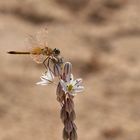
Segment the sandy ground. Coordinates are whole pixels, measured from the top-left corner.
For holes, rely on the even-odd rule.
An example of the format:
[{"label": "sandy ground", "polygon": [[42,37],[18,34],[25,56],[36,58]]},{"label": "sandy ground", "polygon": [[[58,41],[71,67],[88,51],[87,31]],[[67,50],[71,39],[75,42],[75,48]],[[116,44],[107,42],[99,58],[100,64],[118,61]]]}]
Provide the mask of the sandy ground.
[{"label": "sandy ground", "polygon": [[63,126],[59,117],[60,105],[56,100],[55,85],[45,86],[37,86],[35,83],[39,81],[41,75],[44,71],[44,67],[33,62],[29,56],[12,56],[5,53],[10,50],[25,50],[26,46],[26,39],[29,34],[34,34],[42,28],[47,26],[49,32],[47,40],[51,48],[59,48],[66,61],[71,61],[73,65],[73,72],[76,77],[83,77],[85,89],[84,94],[80,94],[75,97],[75,108],[77,115],[76,122],[78,129],[78,134],[79,140],[140,140],[140,60],[140,0],[131,1],[125,0],[92,0],[51,0],[34,0],[36,1],[28,0],[25,1],[15,0],[0,1],[0,75],[0,140],[61,140]]}]

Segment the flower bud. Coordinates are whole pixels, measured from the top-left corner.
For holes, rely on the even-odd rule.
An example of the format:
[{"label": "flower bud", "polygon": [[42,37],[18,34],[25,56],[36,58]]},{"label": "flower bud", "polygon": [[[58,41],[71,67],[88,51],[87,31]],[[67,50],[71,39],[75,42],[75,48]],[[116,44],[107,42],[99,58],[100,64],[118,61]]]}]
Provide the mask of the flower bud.
[{"label": "flower bud", "polygon": [[60,117],[62,121],[63,122],[64,122],[68,119],[68,115],[66,111],[65,112],[65,108],[64,105],[61,109]]},{"label": "flower bud", "polygon": [[77,134],[75,129],[74,128],[70,134],[70,140],[77,140],[78,138]]},{"label": "flower bud", "polygon": [[62,89],[62,87],[60,83],[59,83],[57,87],[56,93],[57,97],[57,101],[61,103],[63,102],[65,95],[65,93]]},{"label": "flower bud", "polygon": [[70,62],[66,62],[64,66],[64,74],[66,75],[70,75],[72,72],[72,64]]},{"label": "flower bud", "polygon": [[73,99],[68,98],[66,102],[65,110],[70,114],[74,109],[74,104],[72,100]]},{"label": "flower bud", "polygon": [[66,132],[69,134],[72,132],[73,128],[72,122],[68,120],[66,120],[65,123],[64,122]]},{"label": "flower bud", "polygon": [[76,119],[76,115],[74,110],[72,110],[71,114],[70,112],[70,117],[69,117],[71,121],[74,121]]},{"label": "flower bud", "polygon": [[64,140],[68,140],[69,139],[69,135],[66,131],[64,127],[63,132],[63,138]]}]

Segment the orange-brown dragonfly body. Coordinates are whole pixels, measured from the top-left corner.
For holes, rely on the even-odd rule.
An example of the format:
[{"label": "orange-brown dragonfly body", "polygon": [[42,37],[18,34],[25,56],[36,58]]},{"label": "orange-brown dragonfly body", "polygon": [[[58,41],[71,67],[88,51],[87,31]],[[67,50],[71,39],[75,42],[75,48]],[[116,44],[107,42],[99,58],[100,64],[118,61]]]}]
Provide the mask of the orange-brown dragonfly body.
[{"label": "orange-brown dragonfly body", "polygon": [[[50,61],[54,64],[62,64],[63,62],[62,58],[58,57],[60,54],[60,50],[55,48],[56,49],[52,49],[48,47],[40,48],[41,47],[38,47],[34,48],[31,52],[27,52],[11,51],[7,52],[10,54],[24,54],[22,55],[26,54],[24,55],[28,54],[32,56],[34,60],[38,63],[43,63],[46,68],[47,70],[48,68],[52,71],[50,67]],[[42,59],[38,59],[36,58],[41,56],[45,57],[44,58],[44,60]],[[47,66],[45,63],[47,60]]]},{"label": "orange-brown dragonfly body", "polygon": [[[39,32],[34,36],[29,36],[28,40],[30,45],[29,47],[30,47],[29,51],[21,52],[23,51],[10,51],[7,53],[11,54],[28,55],[30,55],[33,59],[35,62],[39,63],[43,63],[46,68],[49,69],[47,68],[51,69],[50,63],[56,64],[60,64],[60,66],[63,62],[62,57],[60,57],[60,50],[55,48],[56,49],[52,49],[48,47],[46,39],[47,37],[47,30],[45,29],[44,31],[44,29],[40,32]],[[47,61],[47,66],[46,64]]]},{"label": "orange-brown dragonfly body", "polygon": [[52,56],[53,57],[57,57],[60,53],[59,49],[56,49],[56,48],[52,50],[51,48],[47,47],[42,48],[40,47],[35,47],[37,48],[33,48],[33,50],[32,50],[29,52],[30,51],[26,52],[12,51],[7,52],[10,54],[29,54],[37,56],[42,55],[47,57]]}]

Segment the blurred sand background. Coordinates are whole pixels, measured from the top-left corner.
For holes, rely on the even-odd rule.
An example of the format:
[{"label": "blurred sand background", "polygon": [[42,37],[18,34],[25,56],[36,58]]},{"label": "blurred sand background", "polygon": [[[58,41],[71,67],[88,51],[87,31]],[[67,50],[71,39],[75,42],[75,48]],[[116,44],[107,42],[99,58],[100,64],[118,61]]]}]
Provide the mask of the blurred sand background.
[{"label": "blurred sand background", "polygon": [[33,62],[29,56],[12,56],[5,53],[10,50],[26,50],[25,40],[29,34],[34,34],[47,25],[49,32],[47,40],[51,48],[59,48],[66,61],[71,61],[73,65],[73,72],[76,77],[82,77],[84,81],[85,90],[83,94],[79,94],[75,99],[75,108],[77,115],[76,123],[78,128],[78,134],[79,140],[140,140],[140,0],[54,0],[1,0],[0,3],[0,86],[0,140],[62,140],[61,134],[63,126],[59,117],[60,105],[56,100],[55,85],[48,86],[38,86],[34,83],[39,82],[41,74],[44,72],[44,67]]}]

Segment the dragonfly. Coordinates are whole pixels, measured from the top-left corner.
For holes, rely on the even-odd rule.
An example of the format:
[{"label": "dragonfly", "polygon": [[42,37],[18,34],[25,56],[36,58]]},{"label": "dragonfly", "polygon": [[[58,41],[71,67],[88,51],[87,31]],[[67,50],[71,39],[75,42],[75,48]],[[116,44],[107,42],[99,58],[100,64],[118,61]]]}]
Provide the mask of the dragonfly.
[{"label": "dragonfly", "polygon": [[[36,63],[43,63],[46,68],[47,69],[51,70],[52,72],[50,63],[57,64],[61,65],[63,62],[62,57],[60,55],[60,50],[56,48],[53,49],[49,47],[48,46],[46,39],[47,41],[47,31],[48,30],[44,29],[43,30],[39,32],[34,36],[29,36],[29,40],[28,40],[30,45],[29,46],[29,50],[27,51],[9,51],[8,54],[21,55],[30,55]],[[47,65],[46,63],[47,61]]]}]

